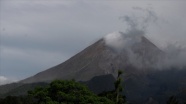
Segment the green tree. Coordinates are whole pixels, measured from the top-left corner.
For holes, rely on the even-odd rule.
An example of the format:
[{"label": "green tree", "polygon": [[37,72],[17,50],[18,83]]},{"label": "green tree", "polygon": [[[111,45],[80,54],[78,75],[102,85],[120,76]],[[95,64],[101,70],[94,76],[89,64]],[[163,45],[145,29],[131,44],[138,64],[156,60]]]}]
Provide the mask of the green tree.
[{"label": "green tree", "polygon": [[104,96],[113,101],[114,102],[116,103],[114,104],[125,104],[126,102],[126,97],[125,96],[121,94],[123,90],[121,83],[122,81],[121,77],[122,73],[121,69],[120,71],[119,69],[118,72],[117,78],[114,84],[115,84],[115,89],[112,91],[104,92],[98,95],[100,96]]},{"label": "green tree", "polygon": [[123,95],[122,97],[121,93],[123,90],[121,83],[122,80],[121,79],[122,71],[120,70],[119,69],[117,79],[115,83],[115,88],[116,102],[118,104],[122,104],[124,102]]},{"label": "green tree", "polygon": [[87,103],[96,104],[113,104],[115,103],[105,97],[100,97],[96,95],[87,88],[86,86],[74,81],[74,80],[67,81],[61,80],[56,80],[52,82],[51,82],[49,86],[45,88],[36,88],[35,90],[31,91],[29,91],[29,95],[32,96],[34,100],[32,101],[37,101],[34,103],[41,104],[68,104],[89,104]]},{"label": "green tree", "polygon": [[42,103],[45,103],[49,100],[51,99],[48,97],[48,92],[46,88],[42,87],[37,87],[32,91],[28,91],[28,95],[31,97],[33,97],[35,101],[33,101],[39,104]]}]

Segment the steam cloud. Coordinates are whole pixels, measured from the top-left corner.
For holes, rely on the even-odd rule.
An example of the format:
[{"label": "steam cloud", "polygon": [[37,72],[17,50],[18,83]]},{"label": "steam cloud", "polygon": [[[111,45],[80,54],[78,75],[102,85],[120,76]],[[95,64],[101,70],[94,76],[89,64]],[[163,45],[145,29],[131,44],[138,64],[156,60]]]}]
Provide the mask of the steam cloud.
[{"label": "steam cloud", "polygon": [[117,50],[122,50],[124,48],[128,48],[132,45],[136,43],[141,42],[141,37],[145,35],[147,27],[150,23],[155,23],[157,20],[158,19],[154,12],[148,9],[144,9],[137,7],[132,8],[135,10],[139,10],[140,12],[144,12],[146,13],[146,17],[143,16],[139,17],[138,15],[138,17],[133,14],[131,16],[127,15],[119,18],[122,19],[124,23],[126,23],[127,28],[125,33],[120,32],[116,32],[109,34],[103,38],[105,39],[107,45]]},{"label": "steam cloud", "polygon": [[[132,14],[133,15],[127,15],[119,18],[125,23],[127,28],[124,33],[120,32],[116,32],[106,35],[104,38],[106,45],[110,47],[118,52],[122,52],[120,51],[125,50],[129,53],[129,60],[137,67],[143,67],[144,64],[142,64],[142,59],[134,53],[131,49],[132,46],[141,42],[141,39],[143,36],[146,37],[146,33],[148,33],[149,35],[148,27],[153,24],[156,24],[158,21],[158,17],[154,11],[150,8],[145,9],[137,7],[132,8],[139,13],[142,14],[141,16]],[[152,67],[156,68],[157,69],[168,69],[172,67],[180,68],[184,68],[182,67],[186,66],[186,49],[178,45],[177,47],[176,44],[175,44],[168,45],[163,49],[162,50],[164,54],[164,56],[162,57],[157,56],[156,59],[157,57],[156,63],[152,64],[147,62],[146,63]],[[155,56],[156,56],[156,54],[150,54]]]},{"label": "steam cloud", "polygon": [[104,37],[106,44],[112,48],[119,52],[120,51],[124,49],[128,49],[134,44],[141,42],[141,38],[144,34],[143,31],[135,30],[136,31],[132,30],[134,31],[129,31],[129,32],[125,34],[121,32],[117,32],[111,33]]}]

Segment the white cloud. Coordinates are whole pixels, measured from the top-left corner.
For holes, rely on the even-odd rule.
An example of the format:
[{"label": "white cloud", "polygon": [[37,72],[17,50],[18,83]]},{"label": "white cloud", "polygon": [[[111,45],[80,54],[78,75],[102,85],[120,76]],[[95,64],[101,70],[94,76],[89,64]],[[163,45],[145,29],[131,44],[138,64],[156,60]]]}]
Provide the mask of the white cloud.
[{"label": "white cloud", "polygon": [[9,83],[16,82],[16,80],[14,79],[9,79],[3,76],[0,76],[0,85],[8,84]]}]

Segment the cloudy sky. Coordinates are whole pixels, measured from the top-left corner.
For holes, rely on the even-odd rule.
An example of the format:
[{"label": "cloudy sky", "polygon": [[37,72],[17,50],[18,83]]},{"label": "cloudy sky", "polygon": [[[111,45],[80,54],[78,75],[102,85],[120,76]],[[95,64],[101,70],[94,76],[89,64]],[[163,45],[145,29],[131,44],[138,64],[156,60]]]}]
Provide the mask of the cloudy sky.
[{"label": "cloudy sky", "polygon": [[167,43],[172,43],[185,45],[186,33],[186,12],[185,14],[186,6],[186,1],[170,0],[161,0],[157,1],[153,0],[148,1],[148,0],[101,0],[92,1],[86,0],[51,0],[1,0],[0,3],[0,84],[13,81],[17,81],[33,75],[39,72],[61,63],[104,36],[109,33],[116,31],[120,31],[125,32],[127,28],[127,24],[122,19],[123,16],[133,16],[136,18],[146,17],[149,13],[153,13],[157,20],[157,22],[148,24],[148,29],[146,32],[146,36],[157,45],[162,48],[166,46]]}]

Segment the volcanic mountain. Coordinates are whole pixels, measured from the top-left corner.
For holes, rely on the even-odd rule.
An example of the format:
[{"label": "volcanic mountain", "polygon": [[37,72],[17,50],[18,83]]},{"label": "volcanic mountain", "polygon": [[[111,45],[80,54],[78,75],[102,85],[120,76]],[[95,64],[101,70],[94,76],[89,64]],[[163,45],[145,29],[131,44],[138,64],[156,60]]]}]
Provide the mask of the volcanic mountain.
[{"label": "volcanic mountain", "polygon": [[166,57],[166,53],[161,50],[148,39],[142,32],[138,31],[134,31],[129,33],[115,32],[107,35],[93,44],[69,59],[63,63],[48,69],[33,76],[16,83],[0,86],[0,96],[17,95],[24,95],[28,90],[32,90],[36,85],[45,86],[48,84],[45,82],[49,82],[56,79],[61,79],[65,80],[74,79],[86,85],[94,92],[98,94],[104,91],[110,91],[114,89],[114,84],[115,80],[118,70],[122,70],[124,74],[123,73],[122,80],[122,86],[124,90],[123,94],[127,96],[127,101],[132,104],[165,104],[170,96],[176,96],[181,103],[179,104],[183,104],[186,100],[185,91],[186,93],[186,66],[181,69],[175,67],[163,69],[158,69],[161,64],[165,64],[160,60]]},{"label": "volcanic mountain", "polygon": [[[140,35],[132,34],[128,35],[121,32],[116,32],[110,34],[99,40],[95,43],[85,49],[69,59],[63,63],[48,69],[35,75],[19,82],[23,83],[44,82],[55,80],[53,79],[74,79],[78,81],[87,81],[96,76],[111,74],[116,77],[117,71],[118,69],[123,70],[126,74],[124,75],[138,74],[143,73],[147,71],[154,65],[155,65],[159,55],[163,52],[144,36]],[[114,43],[113,45],[121,45],[120,49],[114,49],[119,47],[115,46],[117,47],[110,45],[113,41],[118,41],[118,43]],[[111,43],[109,43],[108,39],[111,39]]]}]

